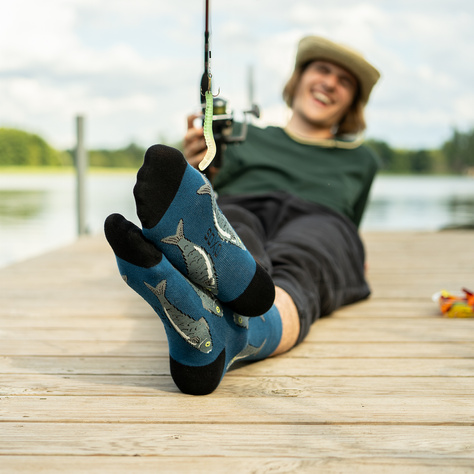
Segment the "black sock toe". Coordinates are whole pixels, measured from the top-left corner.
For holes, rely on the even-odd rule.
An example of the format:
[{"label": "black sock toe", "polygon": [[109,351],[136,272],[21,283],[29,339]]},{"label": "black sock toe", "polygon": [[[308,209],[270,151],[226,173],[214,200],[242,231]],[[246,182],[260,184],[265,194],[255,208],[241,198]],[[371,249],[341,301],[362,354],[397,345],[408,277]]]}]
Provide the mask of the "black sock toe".
[{"label": "black sock toe", "polygon": [[158,264],[162,258],[162,253],[147,239],[143,235],[140,229],[132,223],[128,221],[120,214],[112,214],[105,219],[104,228],[105,235],[116,256],[134,265],[146,268],[150,268]]},{"label": "black sock toe", "polygon": [[145,155],[143,164],[137,174],[137,181],[133,191],[136,203],[137,214],[143,227],[147,229],[153,228],[161,219],[171,204],[178,190],[187,166],[187,163],[181,152],[173,148],[162,145],[154,145],[148,149]]},{"label": "black sock toe", "polygon": [[207,365],[195,367],[182,364],[176,361],[170,355],[170,369],[172,377],[176,385],[183,393],[193,395],[207,395],[214,391],[218,386],[224,373],[225,367],[225,350],[224,348],[215,361]]}]

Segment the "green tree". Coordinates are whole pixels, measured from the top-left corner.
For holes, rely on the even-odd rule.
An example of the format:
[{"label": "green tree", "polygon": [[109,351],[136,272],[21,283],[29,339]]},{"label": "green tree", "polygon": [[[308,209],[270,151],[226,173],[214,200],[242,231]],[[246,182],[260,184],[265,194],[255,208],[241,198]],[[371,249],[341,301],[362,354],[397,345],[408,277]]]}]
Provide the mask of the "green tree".
[{"label": "green tree", "polygon": [[374,139],[368,139],[365,143],[368,147],[372,149],[379,158],[381,159],[382,163],[383,169],[387,170],[391,170],[393,163],[395,152],[386,142]]},{"label": "green tree", "polygon": [[431,157],[429,151],[425,150],[419,150],[410,153],[410,159],[411,169],[413,172],[418,174],[431,172],[432,168]]},{"label": "green tree", "polygon": [[467,168],[474,167],[474,129],[468,132],[464,133],[454,129],[452,137],[442,145],[442,151],[444,154],[450,170],[456,173],[463,173]]},{"label": "green tree", "polygon": [[68,163],[66,155],[56,150],[46,143],[46,141],[37,135],[15,129],[5,128],[0,128],[0,166],[15,166],[19,165],[32,166],[60,166]]},{"label": "green tree", "polygon": [[133,143],[132,143],[126,147],[120,149],[110,150],[102,149],[89,151],[89,164],[93,167],[111,167],[134,168],[140,167],[143,161],[145,150],[141,147]]},{"label": "green tree", "polygon": [[411,172],[411,159],[410,151],[406,150],[397,149],[395,150],[390,171],[403,174]]},{"label": "green tree", "polygon": [[410,173],[431,173],[434,171],[445,171],[444,158],[443,154],[438,151],[427,150],[421,149],[417,150],[395,149],[391,148],[386,142],[374,139],[366,140],[366,145],[370,147],[381,159],[384,171],[392,173],[399,173],[403,174]]}]

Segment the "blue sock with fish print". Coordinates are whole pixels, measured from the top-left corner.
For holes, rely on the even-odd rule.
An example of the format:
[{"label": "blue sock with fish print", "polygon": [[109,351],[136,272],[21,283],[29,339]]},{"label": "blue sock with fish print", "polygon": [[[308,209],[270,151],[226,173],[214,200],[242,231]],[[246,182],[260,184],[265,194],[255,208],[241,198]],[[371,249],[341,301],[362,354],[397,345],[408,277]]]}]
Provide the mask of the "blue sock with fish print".
[{"label": "blue sock with fish print", "polygon": [[113,214],[106,219],[104,228],[106,237],[115,254],[120,273],[125,282],[149,303],[164,323],[169,346],[171,375],[179,389],[186,394],[201,395],[210,393],[216,389],[225,373],[236,360],[257,360],[265,358],[272,354],[281,340],[282,328],[280,315],[275,306],[262,316],[251,318],[239,315],[223,304],[211,293],[194,284],[175,268],[155,245],[145,237],[139,228],[118,214]]},{"label": "blue sock with fish print", "polygon": [[149,148],[145,155],[144,162],[138,173],[134,193],[138,216],[143,226],[143,234],[159,248],[173,265],[191,281],[211,292],[235,312],[248,316],[259,316],[271,308],[275,295],[274,285],[270,276],[252,257],[217,205],[212,187],[204,175],[189,165],[179,151],[162,145],[156,145]]}]

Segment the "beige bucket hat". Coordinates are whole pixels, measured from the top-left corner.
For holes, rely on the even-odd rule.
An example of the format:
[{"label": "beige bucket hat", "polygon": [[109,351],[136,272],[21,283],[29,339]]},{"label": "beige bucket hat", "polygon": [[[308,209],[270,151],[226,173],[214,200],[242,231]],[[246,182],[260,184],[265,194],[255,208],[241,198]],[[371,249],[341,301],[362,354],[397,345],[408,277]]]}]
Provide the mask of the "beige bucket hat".
[{"label": "beige bucket hat", "polygon": [[326,60],[334,63],[346,69],[350,72],[358,79],[360,87],[360,99],[363,103],[367,103],[373,87],[377,82],[380,77],[379,71],[373,66],[357,51],[344,45],[339,44],[322,37],[316,36],[307,36],[300,40],[297,51],[295,64],[295,68],[299,67],[313,60]]}]

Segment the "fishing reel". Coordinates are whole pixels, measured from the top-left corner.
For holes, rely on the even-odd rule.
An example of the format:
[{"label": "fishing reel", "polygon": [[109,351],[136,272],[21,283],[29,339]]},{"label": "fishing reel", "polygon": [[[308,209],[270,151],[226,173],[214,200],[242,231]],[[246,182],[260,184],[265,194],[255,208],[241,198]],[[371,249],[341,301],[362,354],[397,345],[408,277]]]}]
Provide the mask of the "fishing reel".
[{"label": "fishing reel", "polygon": [[[249,120],[249,116],[252,115],[258,118],[260,117],[260,111],[257,105],[253,104],[249,110],[243,111],[244,119],[242,123],[239,122],[240,129],[238,133],[234,133],[234,113],[227,110],[227,101],[218,95],[213,97],[212,133],[216,147],[216,152],[214,158],[211,163],[211,168],[220,168],[222,165],[222,153],[225,147],[229,144],[233,144],[242,142],[246,139]],[[209,0],[205,0],[205,18],[204,41],[204,71],[201,78],[200,85],[200,100],[203,116],[203,126],[209,128],[209,116],[206,121],[206,103],[204,90],[212,93],[211,80],[212,76],[210,67],[211,55],[209,40],[210,35],[209,30]],[[206,175],[210,178],[209,166],[204,171]],[[208,114],[210,112],[208,107]]]},{"label": "fishing reel", "polygon": [[218,96],[213,98],[213,119],[212,126],[214,138],[216,145],[216,154],[211,166],[217,168],[222,167],[222,154],[226,145],[240,143],[246,140],[248,126],[251,116],[258,118],[260,117],[260,108],[254,103],[249,110],[243,110],[244,118],[243,122],[238,122],[238,127],[234,127],[235,124],[233,111],[228,112],[228,101]]}]

